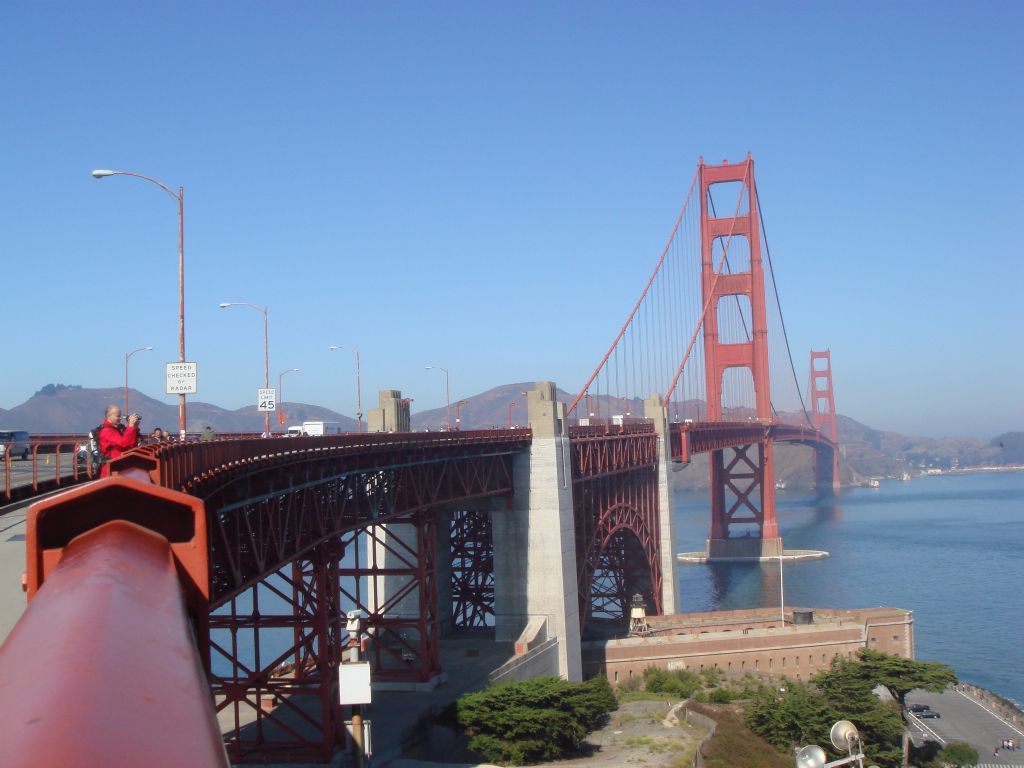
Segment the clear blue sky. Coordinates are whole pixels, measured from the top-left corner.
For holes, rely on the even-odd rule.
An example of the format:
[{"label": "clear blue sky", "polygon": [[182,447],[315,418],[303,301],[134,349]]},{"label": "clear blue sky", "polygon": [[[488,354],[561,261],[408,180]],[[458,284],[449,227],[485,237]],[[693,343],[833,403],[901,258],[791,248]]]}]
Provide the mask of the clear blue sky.
[{"label": "clear blue sky", "polygon": [[0,407],[18,406],[46,382],[119,387],[126,350],[153,345],[132,359],[131,384],[163,399],[163,363],[177,358],[176,204],[158,188],[131,178],[91,179],[94,167],[134,170],[185,188],[187,357],[200,363],[199,399],[234,408],[251,403],[263,378],[261,316],[247,309],[217,309],[222,300],[270,305],[271,379],[286,368],[285,398],[355,412],[352,358],[326,348],[340,343],[361,349],[365,402],[383,387],[401,388],[419,410],[444,404],[443,378],[428,363],[450,368],[453,400],[513,381],[550,379],[575,392],[603,353],[647,277],[683,199],[697,158],[738,160],[752,151],[785,315],[801,378],[809,348],[832,348],[838,411],[873,426],[917,435],[989,435],[1023,428],[1021,326],[1024,103],[1024,4],[1017,2],[809,3],[646,3],[46,2],[9,0],[0,6],[0,137],[5,167],[0,189],[4,346]]}]

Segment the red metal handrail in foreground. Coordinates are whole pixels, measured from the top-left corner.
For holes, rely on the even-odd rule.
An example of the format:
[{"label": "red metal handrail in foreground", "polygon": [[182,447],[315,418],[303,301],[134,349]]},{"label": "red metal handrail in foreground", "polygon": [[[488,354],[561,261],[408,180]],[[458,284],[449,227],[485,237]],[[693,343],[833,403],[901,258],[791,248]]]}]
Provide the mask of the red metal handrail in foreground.
[{"label": "red metal handrail in foreground", "polygon": [[202,501],[126,478],[112,477],[35,504],[29,515],[27,579],[31,602],[0,651],[0,743],[5,766],[197,767],[228,766],[210,695],[189,622],[187,607],[192,600],[201,603],[205,580],[205,542]]}]

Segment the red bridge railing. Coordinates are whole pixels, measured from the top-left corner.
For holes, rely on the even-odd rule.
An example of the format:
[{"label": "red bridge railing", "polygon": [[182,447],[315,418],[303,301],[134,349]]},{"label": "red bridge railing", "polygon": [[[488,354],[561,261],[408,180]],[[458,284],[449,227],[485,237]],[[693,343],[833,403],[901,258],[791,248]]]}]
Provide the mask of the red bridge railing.
[{"label": "red bridge railing", "polygon": [[112,477],[32,505],[28,518],[26,583],[30,604],[0,651],[0,710],[0,734],[5,766],[90,765],[101,766],[228,766],[227,760],[189,619],[205,620],[206,570],[205,516],[201,500],[122,477]]}]

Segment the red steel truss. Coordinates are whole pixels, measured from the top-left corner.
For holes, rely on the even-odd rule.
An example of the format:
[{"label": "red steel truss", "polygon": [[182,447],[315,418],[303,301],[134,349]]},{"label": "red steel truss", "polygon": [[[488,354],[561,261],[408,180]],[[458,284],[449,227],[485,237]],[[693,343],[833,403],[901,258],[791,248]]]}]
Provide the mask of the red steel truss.
[{"label": "red steel truss", "polygon": [[662,613],[662,578],[659,549],[658,456],[657,437],[649,423],[622,427],[574,427],[570,428],[578,582],[581,624],[584,629],[589,619],[626,620],[632,594],[640,593],[653,613]]},{"label": "red steel truss", "polygon": [[218,712],[229,721],[227,745],[233,762],[327,762],[345,739],[337,688],[337,665],[348,638],[344,628],[348,610],[362,613],[375,680],[426,681],[440,673],[436,547],[437,520],[443,509],[512,493],[512,457],[529,446],[530,430],[496,430],[450,434],[387,434],[155,445],[120,458],[113,469],[185,490],[205,503],[209,550],[209,607],[196,623],[197,645],[211,680]]},{"label": "red steel truss", "polygon": [[492,626],[494,616],[494,592],[493,539],[490,513],[472,510],[463,510],[453,513],[449,534],[451,553],[451,579],[453,610],[453,626],[463,628]]},{"label": "red steel truss", "polygon": [[[722,387],[724,372],[732,367],[750,370],[755,393],[755,419],[768,424],[772,417],[771,408],[764,278],[760,249],[760,233],[753,161],[749,155],[742,163],[705,166],[702,160],[698,168],[701,208],[702,292],[705,309],[703,324],[708,421],[721,422],[723,412]],[[712,502],[710,539],[728,540],[733,511],[739,506],[755,510],[759,537],[763,539],[778,539],[775,511],[771,440],[761,439],[756,471],[733,476],[728,468],[751,462],[746,452],[726,463],[721,449],[714,450],[710,471]],[[718,329],[718,307],[720,300],[743,295],[750,301],[752,329],[750,341],[723,344]],[[713,217],[709,210],[709,188],[715,184],[740,182],[744,205],[738,205],[734,216]],[[750,265],[746,272],[721,272],[725,259],[715,264],[714,245],[717,240],[727,253],[732,242],[744,238],[749,249]],[[736,495],[739,479],[745,481],[742,493]]]}]

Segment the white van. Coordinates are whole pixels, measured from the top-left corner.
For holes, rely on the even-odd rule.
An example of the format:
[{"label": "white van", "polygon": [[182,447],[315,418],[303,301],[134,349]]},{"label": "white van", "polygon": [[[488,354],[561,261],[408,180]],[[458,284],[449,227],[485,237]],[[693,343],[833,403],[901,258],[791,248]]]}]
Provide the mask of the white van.
[{"label": "white van", "polygon": [[322,421],[307,421],[302,424],[303,434],[310,436],[324,436],[342,434],[345,432],[343,426],[340,422]]},{"label": "white van", "polygon": [[12,430],[0,429],[0,458],[4,457],[6,451],[9,449],[12,458],[19,457],[23,460],[27,460],[31,452],[30,437],[27,431]]}]

